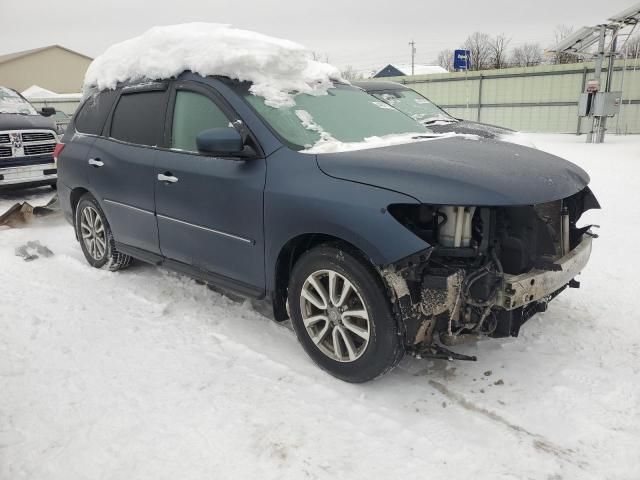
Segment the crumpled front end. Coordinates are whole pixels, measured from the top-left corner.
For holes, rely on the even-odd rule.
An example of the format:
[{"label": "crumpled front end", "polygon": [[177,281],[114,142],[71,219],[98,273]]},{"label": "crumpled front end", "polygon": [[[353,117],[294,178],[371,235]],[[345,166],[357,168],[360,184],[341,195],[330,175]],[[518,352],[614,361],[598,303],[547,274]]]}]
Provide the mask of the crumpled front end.
[{"label": "crumpled front end", "polygon": [[588,263],[593,239],[592,226],[578,227],[577,223],[585,210],[600,207],[590,189],[586,187],[578,193],[560,200],[535,205],[506,207],[410,205],[391,205],[388,210],[401,223],[433,247],[383,268],[381,272],[391,290],[396,312],[403,326],[407,346],[418,352],[438,343],[451,346],[488,336],[496,337],[517,336],[522,324],[538,312],[545,311],[549,302],[566,288],[580,286],[575,278]]}]

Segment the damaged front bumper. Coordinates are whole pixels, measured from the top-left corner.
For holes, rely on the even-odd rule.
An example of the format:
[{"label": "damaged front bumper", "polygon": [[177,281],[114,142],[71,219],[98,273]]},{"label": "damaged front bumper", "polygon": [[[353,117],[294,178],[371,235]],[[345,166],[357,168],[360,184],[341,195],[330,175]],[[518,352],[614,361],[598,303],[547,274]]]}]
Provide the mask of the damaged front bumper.
[{"label": "damaged front bumper", "polygon": [[[578,243],[569,253],[542,268],[534,268],[526,273],[514,275],[505,273],[497,277],[497,287],[491,301],[484,304],[470,303],[464,292],[468,273],[463,270],[445,269],[441,271],[431,268],[424,270],[420,268],[431,255],[427,250],[385,269],[381,272],[393,294],[392,298],[396,314],[400,318],[407,347],[419,353],[435,347],[437,338],[443,345],[451,346],[475,340],[482,336],[502,337],[507,336],[517,336],[521,326],[536,313],[546,310],[547,304],[566,287],[580,285],[574,279],[588,263],[592,247],[592,234],[587,230]],[[451,358],[451,351],[444,355]]]},{"label": "damaged front bumper", "polygon": [[535,269],[529,272],[518,275],[512,275],[504,274],[503,279],[503,286],[499,291],[496,306],[508,310],[513,310],[544,299],[565,286],[581,272],[588,262],[592,248],[592,235],[584,234],[581,242],[566,255],[551,264],[554,268],[550,271],[543,271]]}]

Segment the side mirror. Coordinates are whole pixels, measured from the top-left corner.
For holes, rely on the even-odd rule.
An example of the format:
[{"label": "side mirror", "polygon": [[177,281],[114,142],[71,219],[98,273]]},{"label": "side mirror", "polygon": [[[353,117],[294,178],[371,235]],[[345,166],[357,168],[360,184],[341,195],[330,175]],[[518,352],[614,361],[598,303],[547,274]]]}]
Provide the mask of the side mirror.
[{"label": "side mirror", "polygon": [[206,130],[198,134],[196,138],[196,144],[199,152],[212,155],[231,156],[242,157],[244,153],[245,149],[241,134],[235,128],[229,127],[223,128],[214,128]]},{"label": "side mirror", "polygon": [[43,107],[41,110],[41,115],[45,117],[49,117],[53,115],[55,115],[56,111],[55,108],[51,107]]}]

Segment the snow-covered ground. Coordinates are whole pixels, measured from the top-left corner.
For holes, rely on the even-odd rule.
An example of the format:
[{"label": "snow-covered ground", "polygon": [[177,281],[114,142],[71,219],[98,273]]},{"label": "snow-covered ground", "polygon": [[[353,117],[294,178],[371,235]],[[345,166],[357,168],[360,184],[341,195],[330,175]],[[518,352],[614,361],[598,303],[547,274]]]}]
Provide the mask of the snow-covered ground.
[{"label": "snow-covered ground", "polygon": [[[488,340],[458,350],[478,355],[478,363],[406,360],[383,379],[363,385],[344,384],[320,371],[305,355],[290,329],[273,323],[248,302],[238,303],[180,275],[141,263],[116,274],[89,268],[68,224],[61,218],[46,218],[24,229],[0,229],[0,479],[155,479],[251,478],[270,479],[554,479],[640,479],[640,316],[638,312],[640,213],[640,137],[608,137],[605,145],[584,145],[584,136],[532,135],[537,146],[581,164],[592,176],[592,186],[605,210],[589,213],[587,220],[602,226],[580,290],[567,290],[542,314],[525,324],[518,339]],[[56,255],[25,263],[13,250],[29,240],[38,240]],[[0,213],[20,198],[43,205],[52,193],[48,189],[0,196]]]}]

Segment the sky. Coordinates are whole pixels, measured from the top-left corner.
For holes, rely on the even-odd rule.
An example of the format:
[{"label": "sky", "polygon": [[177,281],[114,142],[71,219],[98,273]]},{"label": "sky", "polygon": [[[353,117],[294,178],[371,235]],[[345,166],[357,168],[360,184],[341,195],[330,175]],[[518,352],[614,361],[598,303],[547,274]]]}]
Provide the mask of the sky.
[{"label": "sky", "polygon": [[[31,0],[19,4],[19,16],[9,15],[0,28],[0,54],[58,44],[93,57],[97,56],[112,44],[139,34],[153,26],[196,21],[224,23],[296,41],[308,47],[342,69],[349,65],[360,71],[376,70],[390,63],[409,63],[411,59],[410,40],[416,41],[416,63],[433,64],[440,50],[457,48],[471,32],[480,31],[493,35],[503,34],[511,39],[510,47],[537,41],[544,47],[552,45],[554,27],[562,24],[577,27],[602,23],[609,17],[634,4],[638,0],[523,0],[442,1],[406,0],[399,2],[372,0],[278,0],[156,0],[151,1],[131,0],[66,0],[59,2],[48,0]],[[0,0],[0,11],[8,12],[18,7],[14,0]]]}]

